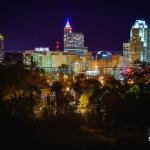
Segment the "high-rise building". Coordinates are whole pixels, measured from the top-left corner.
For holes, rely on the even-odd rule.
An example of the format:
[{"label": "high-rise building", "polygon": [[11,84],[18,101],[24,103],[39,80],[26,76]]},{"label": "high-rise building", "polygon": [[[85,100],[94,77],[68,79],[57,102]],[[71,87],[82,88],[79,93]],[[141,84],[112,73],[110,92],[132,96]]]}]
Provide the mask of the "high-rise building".
[{"label": "high-rise building", "polygon": [[73,42],[72,33],[72,27],[71,27],[68,19],[67,22],[64,28],[64,50],[66,50],[68,48],[73,46]]},{"label": "high-rise building", "polygon": [[4,55],[4,38],[2,34],[0,34],[0,62],[2,62]]},{"label": "high-rise building", "polygon": [[147,57],[146,55],[147,59],[146,57],[148,63],[150,63],[150,27],[148,30],[148,46]]},{"label": "high-rise building", "polygon": [[131,61],[131,50],[130,43],[123,43],[123,56],[125,60],[125,61],[128,65]]},{"label": "high-rise building", "polygon": [[84,34],[82,33],[76,33],[72,32],[72,26],[71,28],[70,24],[68,19],[67,22],[64,28],[64,51],[71,52],[72,52],[81,56],[85,55],[84,54],[88,49],[88,48],[84,46]]},{"label": "high-rise building", "polygon": [[148,62],[149,60],[149,56],[148,39],[148,26],[144,20],[136,20],[135,24],[132,26],[130,34],[130,38],[131,54],[131,59],[132,63],[137,60],[144,61]]},{"label": "high-rise building", "polygon": [[0,50],[4,50],[4,38],[2,34],[0,34]]}]

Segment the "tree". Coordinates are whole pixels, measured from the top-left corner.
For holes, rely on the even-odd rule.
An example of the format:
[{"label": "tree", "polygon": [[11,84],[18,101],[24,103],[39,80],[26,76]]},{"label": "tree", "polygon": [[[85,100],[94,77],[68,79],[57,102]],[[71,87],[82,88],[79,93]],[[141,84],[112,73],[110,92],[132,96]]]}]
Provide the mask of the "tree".
[{"label": "tree", "polygon": [[36,103],[36,102],[40,100],[40,89],[45,88],[47,87],[47,83],[46,78],[42,74],[43,72],[35,70],[31,70],[27,68],[26,67],[26,66],[21,63],[18,63],[14,64],[1,64],[0,67],[0,72],[2,76],[1,75],[0,82],[1,85],[0,90],[1,100],[3,100],[6,104],[7,102],[7,107],[10,114],[21,118],[22,117],[30,117],[30,118],[34,116],[33,109],[33,108]]}]

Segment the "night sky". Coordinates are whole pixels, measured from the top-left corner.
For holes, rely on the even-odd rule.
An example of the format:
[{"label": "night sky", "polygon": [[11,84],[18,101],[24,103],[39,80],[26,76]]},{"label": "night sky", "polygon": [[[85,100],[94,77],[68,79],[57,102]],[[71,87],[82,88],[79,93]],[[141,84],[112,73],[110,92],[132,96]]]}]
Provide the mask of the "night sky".
[{"label": "night sky", "polygon": [[150,26],[150,4],[144,0],[138,1],[138,0],[130,2],[131,0],[110,1],[104,0],[105,1],[99,0],[91,0],[82,1],[74,0],[66,1],[62,0],[58,1],[57,0],[53,1],[51,0],[47,1],[43,0],[39,1],[29,0],[31,1],[19,0],[13,0],[9,1],[5,0],[0,0],[0,31],[5,37],[5,50],[22,50],[33,49],[36,47],[49,47],[54,50],[56,41],[58,40],[61,42],[61,46],[63,46],[63,29],[66,22],[67,17],[69,17],[71,26],[73,27],[73,32],[83,32],[85,36],[85,45],[89,47],[89,50],[97,51],[100,50],[122,50],[122,43],[128,41],[129,37],[129,32],[132,25],[136,19],[145,19]]}]

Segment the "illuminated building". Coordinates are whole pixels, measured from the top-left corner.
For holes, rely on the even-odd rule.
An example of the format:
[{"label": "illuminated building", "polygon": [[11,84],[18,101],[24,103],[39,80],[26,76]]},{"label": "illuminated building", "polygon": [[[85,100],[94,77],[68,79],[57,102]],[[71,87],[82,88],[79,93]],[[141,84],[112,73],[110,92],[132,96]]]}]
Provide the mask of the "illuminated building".
[{"label": "illuminated building", "polygon": [[24,64],[29,65],[30,65],[32,60],[33,60],[33,61],[38,67],[42,68],[48,73],[52,73],[52,72],[57,70],[57,68],[61,66],[63,64],[68,65],[72,67],[74,62],[81,60],[79,56],[74,54],[70,52],[55,51],[50,51],[46,48],[47,49],[43,48],[39,48],[41,49],[36,49],[33,51],[25,51],[23,55],[24,55]]},{"label": "illuminated building", "polygon": [[72,26],[71,28],[70,24],[68,19],[67,22],[64,28],[64,51],[71,52],[72,52],[80,56],[84,56],[83,55],[88,49],[88,48],[84,46],[84,37],[83,33],[76,33],[72,32]]},{"label": "illuminated building", "polygon": [[[118,68],[123,67],[123,56],[119,54],[114,54],[112,55],[108,53],[99,53],[99,59],[94,60],[90,60],[88,63],[88,71],[92,71],[99,70],[101,75],[113,75],[113,71],[116,66]],[[107,57],[106,54],[107,54],[111,55]],[[103,54],[105,54],[104,58],[103,55]]]},{"label": "illuminated building", "polygon": [[4,39],[3,35],[0,34],[0,62],[2,62],[4,55]]},{"label": "illuminated building", "polygon": [[94,71],[97,70],[95,71],[99,70],[100,72],[100,74],[111,74],[112,66],[112,60],[110,59],[100,59],[98,60],[93,60],[89,61],[88,65],[88,69],[90,69],[87,71]]},{"label": "illuminated building", "polygon": [[130,38],[131,54],[131,59],[132,63],[137,60],[149,62],[149,51],[148,44],[149,46],[148,37],[148,33],[149,31],[148,26],[144,20],[136,20],[135,24],[132,26],[130,34]]},{"label": "illuminated building", "polygon": [[75,62],[80,60],[80,57],[77,55],[73,53],[65,52],[62,54],[66,56],[66,63],[67,65],[71,65]]},{"label": "illuminated building", "polygon": [[66,64],[66,56],[62,54],[64,53],[60,51],[56,51],[52,53],[52,67],[58,67],[62,65],[62,64]]},{"label": "illuminated building", "polygon": [[130,43],[123,43],[123,56],[125,60],[127,63],[127,64],[131,62],[131,50]]},{"label": "illuminated building", "polygon": [[93,58],[92,53],[88,51],[87,52],[86,51],[82,57],[82,60],[85,61],[92,60]]},{"label": "illuminated building", "polygon": [[43,68],[46,72],[50,72],[50,69],[49,69],[51,66],[51,51],[49,51],[49,48],[45,47],[47,48],[43,47],[38,47],[40,48],[34,48],[36,49],[32,52],[31,53],[32,58],[33,62],[40,68]]},{"label": "illuminated building", "polygon": [[82,73],[86,72],[88,69],[88,61],[81,61],[83,60],[74,62],[72,67],[75,74]]},{"label": "illuminated building", "polygon": [[58,67],[62,65],[62,64],[69,65],[71,66],[74,62],[80,59],[79,56],[69,52],[55,51],[53,52],[52,53],[52,67]]},{"label": "illuminated building", "polygon": [[148,49],[146,58],[148,63],[150,63],[150,27],[148,30]]},{"label": "illuminated building", "polygon": [[64,50],[69,47],[72,47],[73,45],[72,32],[72,26],[71,28],[70,24],[68,19],[65,27],[64,30]]},{"label": "illuminated building", "polygon": [[96,59],[111,59],[112,58],[112,54],[110,52],[106,51],[99,51],[96,55]]},{"label": "illuminated building", "polygon": [[122,55],[117,54],[113,54],[115,55],[112,55],[112,67],[116,67],[115,66],[119,67],[123,67],[123,63],[124,59]]},{"label": "illuminated building", "polygon": [[33,60],[36,64],[38,67],[42,68],[47,72],[51,72],[49,71],[50,69],[48,68],[52,67],[51,63],[52,65],[51,60],[51,53],[50,52],[40,53],[34,52],[33,55]]},{"label": "illuminated building", "polygon": [[50,47],[36,47],[35,50],[35,52],[46,52],[50,51],[49,48]]},{"label": "illuminated building", "polygon": [[26,50],[23,54],[23,63],[28,66],[32,65],[32,55],[34,51],[32,50]]},{"label": "illuminated building", "polygon": [[0,33],[0,51],[4,50],[4,38]]},{"label": "illuminated building", "polygon": [[94,76],[92,77],[100,75],[100,70],[90,70],[86,71],[86,75],[89,77],[91,77]]}]

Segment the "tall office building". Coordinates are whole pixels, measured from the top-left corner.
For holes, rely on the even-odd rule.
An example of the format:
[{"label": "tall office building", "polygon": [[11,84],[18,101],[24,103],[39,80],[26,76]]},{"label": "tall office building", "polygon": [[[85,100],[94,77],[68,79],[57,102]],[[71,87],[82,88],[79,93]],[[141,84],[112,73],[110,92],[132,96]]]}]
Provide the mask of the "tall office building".
[{"label": "tall office building", "polygon": [[131,61],[131,48],[130,43],[123,43],[123,56],[125,60],[125,61],[128,65]]},{"label": "tall office building", "polygon": [[146,55],[147,59],[146,57],[148,63],[150,63],[150,27],[148,30],[148,46],[147,57]]},{"label": "tall office building", "polygon": [[72,33],[72,27],[71,27],[68,19],[67,22],[64,28],[64,50],[66,50],[68,48],[73,46],[73,42]]},{"label": "tall office building", "polygon": [[149,62],[149,51],[148,44],[149,46],[148,37],[148,26],[144,20],[136,20],[135,24],[132,26],[130,34],[130,38],[131,54],[131,59],[132,63],[137,60]]},{"label": "tall office building", "polygon": [[68,19],[67,22],[64,28],[64,51],[71,52],[72,52],[78,55],[83,56],[84,54],[88,49],[88,48],[84,46],[84,37],[83,33],[76,33],[72,32],[72,26],[71,28],[70,24]]},{"label": "tall office building", "polygon": [[0,34],[0,62],[2,62],[4,55],[4,39],[3,35]]}]

